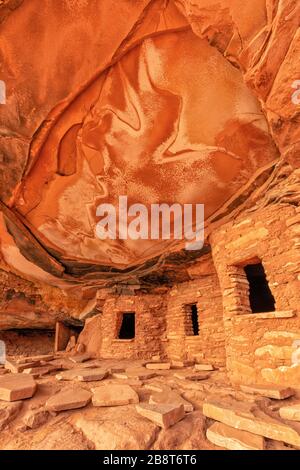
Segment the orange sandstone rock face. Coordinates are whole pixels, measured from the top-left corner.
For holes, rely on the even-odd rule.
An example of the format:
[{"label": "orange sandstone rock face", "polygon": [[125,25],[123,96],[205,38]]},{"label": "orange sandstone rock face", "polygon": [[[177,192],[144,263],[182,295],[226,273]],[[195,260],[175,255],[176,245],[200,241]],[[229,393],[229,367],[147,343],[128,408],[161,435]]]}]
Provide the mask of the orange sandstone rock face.
[{"label": "orange sandstone rock face", "polygon": [[[15,203],[17,209],[31,225],[35,233],[65,257],[125,267],[165,251],[170,242],[144,241],[99,241],[95,235],[97,206],[101,203],[111,203],[117,208],[119,195],[128,195],[128,204],[141,203],[147,206],[155,202],[204,203],[208,217],[246,183],[257,169],[273,162],[278,155],[267,131],[267,124],[256,101],[243,82],[241,74],[205,41],[198,38],[190,29],[175,33],[166,33],[143,41],[119,60],[116,65],[105,71],[69,105],[68,111],[59,116],[42,147],[37,150],[36,159],[22,185]],[[78,115],[78,98],[84,107]],[[91,99],[91,87],[97,87]]]},{"label": "orange sandstone rock face", "polygon": [[[48,2],[42,10],[36,0],[23,3],[7,17],[1,26],[3,77],[7,90],[7,104],[0,107],[0,117],[5,126],[0,138],[0,152],[8,158],[2,194],[4,219],[1,226],[3,242],[1,248],[5,261],[21,272],[31,272],[32,277],[62,285],[88,273],[95,273],[112,268],[122,269],[139,265],[159,255],[180,249],[182,245],[171,240],[99,240],[95,234],[97,206],[101,203],[117,204],[119,195],[128,195],[128,204],[141,203],[148,207],[153,203],[204,203],[207,221],[225,208],[280,158],[275,143],[285,151],[287,138],[282,136],[266,101],[267,92],[275,93],[274,76],[285,60],[283,52],[287,49],[286,29],[291,40],[298,12],[298,6],[292,0],[284,11],[262,0],[257,0],[254,15],[243,2],[179,1],[145,1],[73,2],[61,1],[59,7]],[[283,42],[282,51],[277,53],[273,71],[269,62],[263,65],[270,50],[273,54],[276,41]],[[285,96],[287,121],[296,112]],[[286,12],[290,15],[284,28],[275,27]],[[293,50],[298,46],[295,38],[289,63],[297,60]],[[284,122],[283,127],[285,136],[295,131]],[[289,77],[296,80],[293,69],[289,65]],[[37,22],[31,22],[38,10]],[[294,149],[289,146],[289,156]]]},{"label": "orange sandstone rock face", "polygon": [[7,376],[1,377],[0,384],[0,399],[4,401],[16,401],[25,399],[33,396],[37,388],[37,384],[30,375],[22,374],[10,374]]}]

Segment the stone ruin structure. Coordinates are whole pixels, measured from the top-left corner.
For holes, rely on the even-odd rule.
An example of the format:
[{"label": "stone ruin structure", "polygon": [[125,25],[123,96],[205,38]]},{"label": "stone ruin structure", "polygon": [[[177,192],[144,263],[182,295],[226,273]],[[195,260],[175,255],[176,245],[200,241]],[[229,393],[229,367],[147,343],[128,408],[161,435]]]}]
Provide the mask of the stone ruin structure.
[{"label": "stone ruin structure", "polygon": [[[226,375],[226,388],[253,387],[269,389],[268,400],[284,385],[300,395],[300,41],[299,29],[300,9],[299,0],[104,0],[44,0],[1,0],[0,5],[0,76],[5,94],[0,105],[0,335],[12,360],[50,353],[52,347],[61,356],[87,353],[94,360],[131,364],[151,363],[190,368],[191,363]],[[182,240],[99,240],[95,234],[97,206],[101,203],[117,204],[118,196],[126,194],[132,203],[205,204],[205,242],[201,250],[187,251]],[[300,448],[300,434],[287,438],[291,430],[284,433],[258,432],[259,436]],[[242,437],[225,435],[216,422],[209,441],[230,448],[225,441],[243,441]],[[166,448],[166,437],[132,444],[132,436],[123,448]],[[208,402],[194,419],[210,418],[228,425]],[[82,416],[77,424],[88,440],[91,435]],[[261,440],[249,443],[247,447],[263,447]],[[10,437],[4,437],[3,446],[13,445]],[[205,437],[195,446],[205,447]],[[196,425],[190,417],[189,429]]]}]

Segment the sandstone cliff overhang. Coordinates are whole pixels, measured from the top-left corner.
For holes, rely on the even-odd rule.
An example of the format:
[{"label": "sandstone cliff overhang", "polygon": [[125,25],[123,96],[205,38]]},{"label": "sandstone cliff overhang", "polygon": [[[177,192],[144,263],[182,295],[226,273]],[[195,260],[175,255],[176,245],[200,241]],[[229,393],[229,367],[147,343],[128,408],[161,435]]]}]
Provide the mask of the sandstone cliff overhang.
[{"label": "sandstone cliff overhang", "polygon": [[[19,2],[5,2],[1,7],[1,79],[6,83],[6,104],[0,106],[0,151],[3,163],[1,171],[1,250],[4,264],[19,273],[60,286],[79,284],[99,286],[109,282],[171,281],[185,278],[187,263],[209,251],[209,246],[192,254],[185,252],[180,243],[168,242],[105,243],[96,239],[94,233],[96,205],[103,200],[115,203],[117,197],[125,192],[133,202],[202,202],[206,208],[206,237],[217,226],[232,217],[260,190],[264,193],[271,181],[274,185],[274,171],[287,163],[292,167],[299,164],[299,109],[291,100],[299,63],[299,4],[296,0],[274,1],[256,0],[255,5],[242,1],[181,0],[82,2],[48,2],[43,9],[36,0]],[[179,264],[186,267],[177,275]]]}]

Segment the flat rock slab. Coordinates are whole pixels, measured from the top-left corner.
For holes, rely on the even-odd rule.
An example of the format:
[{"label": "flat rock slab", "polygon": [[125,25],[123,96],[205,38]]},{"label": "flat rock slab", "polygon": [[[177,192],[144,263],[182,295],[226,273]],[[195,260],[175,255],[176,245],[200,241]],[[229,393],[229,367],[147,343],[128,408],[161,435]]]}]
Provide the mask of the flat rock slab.
[{"label": "flat rock slab", "polygon": [[70,370],[65,370],[60,372],[55,376],[57,380],[73,381],[77,379],[78,374],[84,373],[86,369],[68,369]]},{"label": "flat rock slab", "polygon": [[174,373],[174,377],[180,379],[180,380],[199,381],[208,379],[210,377],[210,373],[200,372],[185,371],[181,371],[179,372]]},{"label": "flat rock slab", "polygon": [[98,381],[103,379],[107,377],[108,373],[108,371],[101,368],[82,368],[80,369],[73,369],[65,371],[63,371],[56,375],[57,380],[74,380],[87,382],[90,381]]},{"label": "flat rock slab", "polygon": [[129,379],[133,378],[141,380],[145,380],[153,378],[157,376],[156,372],[152,371],[146,369],[141,367],[142,368],[130,368],[126,369],[126,371],[122,373],[115,373],[112,375],[116,378],[121,379]]},{"label": "flat rock slab", "polygon": [[207,429],[206,435],[208,440],[214,444],[221,447],[225,448],[229,450],[265,450],[265,441],[263,437],[258,435],[253,434],[248,432],[233,428],[221,423],[215,423]]},{"label": "flat rock slab", "polygon": [[138,379],[132,378],[133,379],[122,380],[122,384],[124,384],[128,385],[132,387],[136,387],[141,388],[143,386],[143,382]]},{"label": "flat rock slab", "polygon": [[157,405],[158,404],[170,404],[178,406],[183,405],[185,413],[186,412],[192,412],[194,408],[192,404],[186,400],[178,393],[172,390],[165,390],[161,392],[151,395],[149,400],[149,404]]},{"label": "flat rock slab", "polygon": [[10,422],[16,418],[20,411],[22,407],[23,403],[20,401],[12,403],[8,403],[0,402],[0,431],[2,431]]},{"label": "flat rock slab", "polygon": [[[43,361],[43,365],[52,366],[58,367],[57,368],[57,370],[70,370],[74,368],[74,363],[68,359],[60,358],[59,359],[55,359],[46,364]],[[84,366],[80,366],[80,368],[82,367]]]},{"label": "flat rock slab", "polygon": [[30,374],[33,378],[37,378],[47,374],[51,371],[57,370],[55,367],[54,369],[48,366],[40,366],[42,367],[38,367],[28,368],[24,369],[23,372],[25,374]]},{"label": "flat rock slab", "polygon": [[142,416],[147,418],[162,428],[167,429],[175,424],[184,418],[185,416],[184,408],[182,404],[180,405],[164,404],[158,405],[144,404],[140,404],[136,406],[137,412]]},{"label": "flat rock slab", "polygon": [[86,353],[81,353],[83,354],[79,354],[72,356],[69,357],[70,360],[75,363],[82,363],[90,360],[91,358],[90,354]]},{"label": "flat rock slab", "polygon": [[96,450],[141,450],[150,449],[157,436],[159,429],[154,423],[142,417],[136,412],[135,407],[125,407],[119,406],[114,408],[107,407],[99,409],[91,407],[82,412],[82,410],[74,411],[73,415],[70,419],[75,427],[80,430],[87,439],[94,444]]},{"label": "flat rock slab", "polygon": [[53,411],[57,412],[81,408],[85,407],[91,400],[92,396],[91,392],[80,388],[75,389],[64,390],[51,397],[46,403],[45,408],[49,411]]},{"label": "flat rock slab", "polygon": [[131,404],[135,404],[139,403],[139,396],[131,386],[127,385],[112,384],[108,384],[92,389],[93,396],[92,398],[92,402],[94,406],[104,407],[107,406],[118,406]]},{"label": "flat rock slab", "polygon": [[242,404],[232,399],[230,402],[225,401],[209,401],[203,404],[203,414],[208,417],[234,428],[246,431],[271,439],[284,442],[297,447],[300,448],[300,435],[297,430],[281,421],[277,419],[272,418],[254,405]]},{"label": "flat rock slab", "polygon": [[151,382],[146,384],[145,384],[144,388],[155,393],[160,393],[166,391],[171,391],[171,389],[168,385],[160,383],[161,382]]},{"label": "flat rock slab", "polygon": [[18,359],[16,362],[18,363],[16,364],[23,364],[35,362],[43,362],[41,361],[48,362],[55,359],[53,358],[55,358],[54,354],[50,354],[48,355],[44,355],[32,356]]},{"label": "flat rock slab", "polygon": [[213,371],[215,370],[213,365],[209,364],[195,364],[194,368],[196,372],[197,371]]},{"label": "flat rock slab", "polygon": [[[85,363],[80,363],[80,368],[83,369],[89,368],[90,369],[100,368],[103,369],[103,363],[100,362],[102,361],[94,360],[90,360],[92,361],[83,362]],[[104,369],[108,370],[110,369],[106,368]]]},{"label": "flat rock slab", "polygon": [[147,370],[147,369],[142,367],[140,368],[130,368],[126,369],[126,373],[129,379],[130,378],[135,378],[141,380],[145,380],[153,378],[157,376],[156,372]]},{"label": "flat rock slab", "polygon": [[37,384],[31,376],[26,374],[12,374],[14,373],[0,377],[0,400],[9,401],[15,401],[30,398],[33,396],[37,388]]},{"label": "flat rock slab", "polygon": [[113,366],[109,368],[109,373],[112,374],[125,373],[125,368],[120,367],[116,366]]},{"label": "flat rock slab", "polygon": [[13,373],[19,373],[23,372],[23,370],[28,368],[40,366],[40,361],[34,361],[21,364],[11,360],[7,360],[5,364],[5,368],[9,370]]},{"label": "flat rock slab", "polygon": [[274,385],[270,386],[261,386],[241,385],[240,388],[243,392],[252,394],[259,395],[273,399],[277,399],[280,400],[284,399],[289,398],[295,395],[295,391],[291,388],[287,387],[282,387]]},{"label": "flat rock slab", "polygon": [[78,374],[77,373],[76,380],[83,382],[98,381],[105,379],[108,375],[108,371],[101,368],[98,368],[94,369],[85,369]]},{"label": "flat rock slab", "polygon": [[171,365],[172,365],[173,368],[181,368],[193,366],[195,363],[194,361],[190,361],[187,360],[183,361],[172,361]]},{"label": "flat rock slab", "polygon": [[25,426],[31,429],[35,429],[39,427],[47,422],[50,415],[49,411],[46,410],[42,408],[42,409],[35,410],[31,410],[28,412],[26,414],[23,418],[23,422]]},{"label": "flat rock slab", "polygon": [[294,421],[299,421],[300,423],[300,403],[296,404],[282,407],[279,409],[279,413],[281,417],[281,418]]},{"label": "flat rock slab", "polygon": [[153,370],[167,370],[171,368],[171,363],[167,363],[151,362],[150,363],[146,363],[145,367],[148,369]]},{"label": "flat rock slab", "polygon": [[113,372],[112,374],[113,378],[117,379],[121,379],[124,380],[129,378],[127,374],[124,369],[124,371],[120,372]]}]

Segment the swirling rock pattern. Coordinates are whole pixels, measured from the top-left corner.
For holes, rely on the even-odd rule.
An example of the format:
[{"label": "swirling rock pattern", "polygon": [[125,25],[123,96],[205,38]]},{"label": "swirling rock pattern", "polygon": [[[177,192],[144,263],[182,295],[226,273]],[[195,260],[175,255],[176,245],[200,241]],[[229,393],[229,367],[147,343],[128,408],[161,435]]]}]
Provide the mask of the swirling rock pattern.
[{"label": "swirling rock pattern", "polygon": [[2,156],[1,193],[3,216],[1,220],[1,248],[4,261],[15,270],[38,279],[56,284],[98,281],[105,271],[112,277],[144,265],[172,251],[178,252],[183,247],[167,241],[99,241],[95,235],[97,205],[102,202],[117,203],[118,195],[128,195],[129,204],[137,202],[148,205],[160,202],[205,203],[207,224],[217,216],[220,224],[251,192],[251,186],[258,177],[265,181],[275,164],[284,159],[296,167],[299,136],[298,112],[291,102],[291,85],[296,78],[299,61],[299,5],[296,0],[255,0],[255,7],[240,0],[216,2],[209,0],[106,1],[62,0],[58,5],[46,0],[41,8],[37,0],[24,1],[1,23],[1,77],[7,85],[7,104],[0,107],[0,152]]}]

